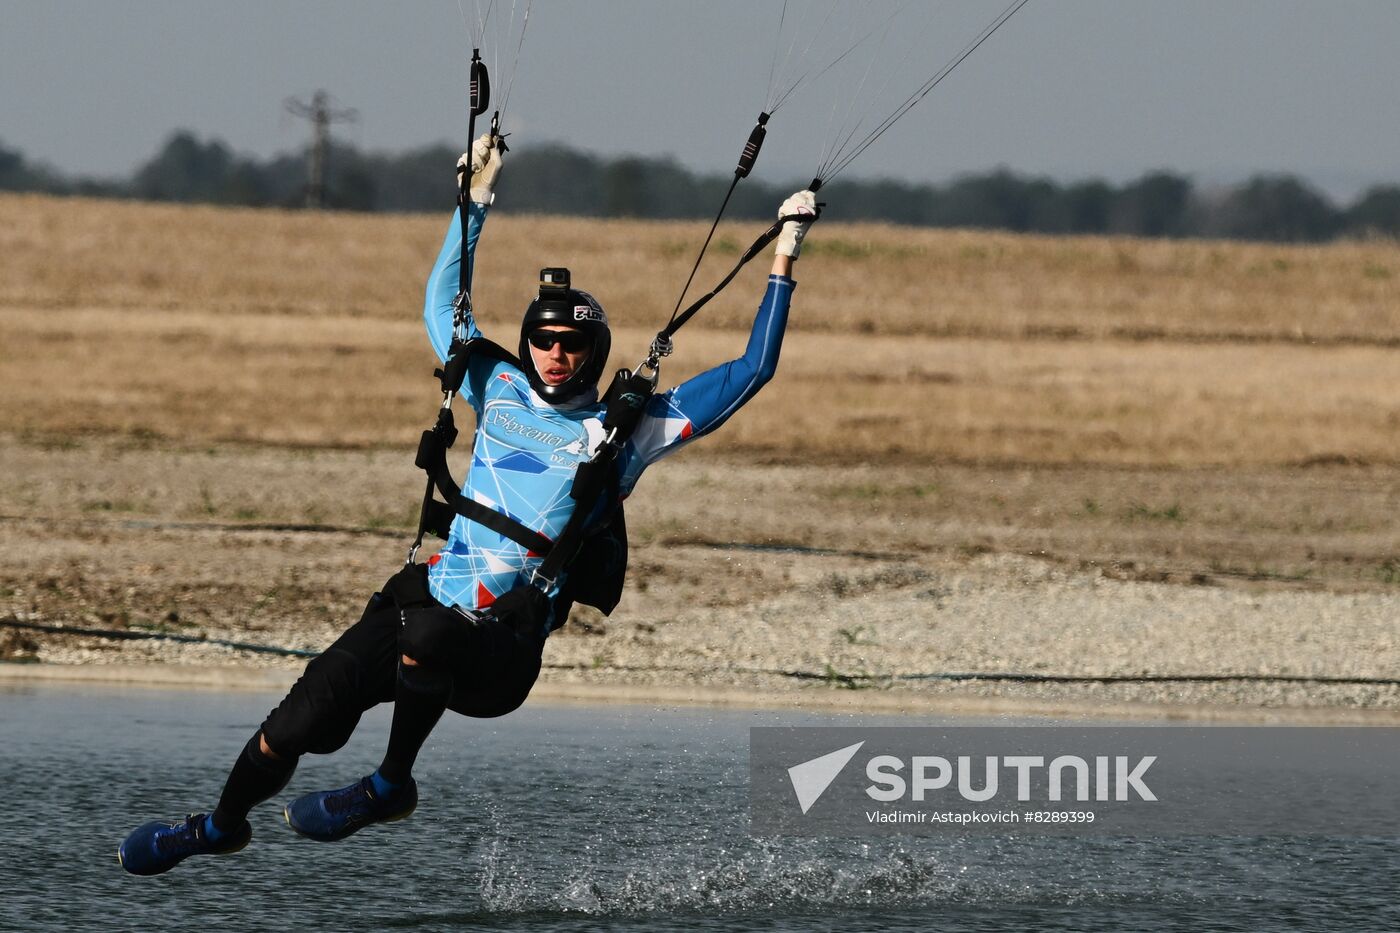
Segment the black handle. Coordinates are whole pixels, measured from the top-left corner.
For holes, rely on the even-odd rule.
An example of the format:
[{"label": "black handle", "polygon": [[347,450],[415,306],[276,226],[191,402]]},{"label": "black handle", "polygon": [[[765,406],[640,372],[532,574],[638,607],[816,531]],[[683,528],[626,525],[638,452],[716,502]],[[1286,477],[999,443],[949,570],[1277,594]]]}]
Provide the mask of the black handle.
[{"label": "black handle", "polygon": [[766,124],[770,115],[766,112],[761,112],[744,146],[734,174],[741,179],[749,175],[761,150],[766,134]]},{"label": "black handle", "polygon": [[488,109],[490,100],[490,86],[489,73],[485,64],[480,58],[478,49],[473,49],[473,55],[471,60],[469,93],[470,101],[470,112],[473,117],[483,114]]}]

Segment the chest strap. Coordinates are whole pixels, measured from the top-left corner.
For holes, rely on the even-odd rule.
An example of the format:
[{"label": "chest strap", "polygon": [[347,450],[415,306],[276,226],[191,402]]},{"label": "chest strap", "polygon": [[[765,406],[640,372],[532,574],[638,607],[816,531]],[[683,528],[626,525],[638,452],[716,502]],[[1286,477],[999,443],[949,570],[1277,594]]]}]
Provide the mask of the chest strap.
[{"label": "chest strap", "polygon": [[[446,541],[453,520],[457,515],[476,522],[519,544],[534,554],[546,555],[553,549],[553,541],[511,517],[464,495],[453,479],[446,461],[446,454],[458,434],[451,409],[440,409],[437,423],[421,436],[415,464],[427,473],[429,486],[424,501],[420,532],[428,531]],[[440,493],[442,502],[432,496],[433,489]]]},{"label": "chest strap", "polygon": [[[448,539],[453,519],[459,515],[481,524],[537,554],[549,553],[553,545],[548,538],[510,517],[462,495],[460,487],[453,479],[446,461],[446,453],[454,444],[459,434],[450,404],[467,377],[469,359],[478,354],[501,360],[519,367],[519,360],[504,348],[484,338],[463,341],[453,337],[445,365],[434,372],[440,381],[443,393],[443,404],[432,427],[422,433],[414,463],[426,472],[427,478],[415,540],[410,549],[407,564],[413,564],[424,537],[429,532],[444,540]],[[435,491],[441,494],[442,502],[434,497]]]}]

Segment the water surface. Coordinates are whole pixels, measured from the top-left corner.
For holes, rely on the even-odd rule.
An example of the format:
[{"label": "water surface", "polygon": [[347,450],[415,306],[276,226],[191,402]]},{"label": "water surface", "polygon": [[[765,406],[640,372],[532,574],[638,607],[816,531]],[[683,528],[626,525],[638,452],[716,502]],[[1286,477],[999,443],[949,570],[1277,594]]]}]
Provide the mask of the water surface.
[{"label": "water surface", "polygon": [[[163,877],[138,879],[121,872],[114,851],[127,830],[148,819],[179,817],[214,804],[228,768],[277,695],[29,685],[0,688],[0,759],[8,779],[0,816],[4,861],[0,930],[138,929],[695,930],[1111,930],[1400,929],[1392,882],[1400,875],[1400,840],[1187,837],[1161,840],[976,835],[892,840],[758,838],[748,834],[747,749],[749,726],[808,724],[924,724],[928,719],[534,704],[498,721],[445,717],[419,762],[420,808],[412,818],[329,845],[300,839],[282,823],[279,804],[268,804],[253,812],[254,842],[237,856],[190,860]],[[388,708],[369,713],[351,744],[333,757],[307,757],[282,798],[347,783],[376,766],[387,734]]]}]

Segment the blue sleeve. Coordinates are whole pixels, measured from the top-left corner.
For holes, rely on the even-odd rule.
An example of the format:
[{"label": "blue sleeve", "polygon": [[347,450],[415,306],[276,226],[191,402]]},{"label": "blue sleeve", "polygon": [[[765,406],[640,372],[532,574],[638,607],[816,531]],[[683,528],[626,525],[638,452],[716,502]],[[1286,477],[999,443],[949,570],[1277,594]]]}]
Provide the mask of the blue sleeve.
[{"label": "blue sleeve", "polygon": [[[439,359],[446,360],[453,332],[453,303],[459,290],[461,255],[461,226],[459,213],[454,213],[441,249],[426,284],[424,306],[424,317],[429,339]],[[474,263],[474,254],[487,211],[487,205],[468,201],[468,261]],[[469,317],[467,323],[468,339],[482,336],[474,321]]]},{"label": "blue sleeve", "polygon": [[758,310],[744,355],[700,374],[651,400],[646,413],[633,438],[636,453],[642,464],[649,464],[672,452],[685,443],[712,432],[755,395],[775,374],[787,321],[791,298],[796,283],[786,276],[770,275],[766,293]]}]

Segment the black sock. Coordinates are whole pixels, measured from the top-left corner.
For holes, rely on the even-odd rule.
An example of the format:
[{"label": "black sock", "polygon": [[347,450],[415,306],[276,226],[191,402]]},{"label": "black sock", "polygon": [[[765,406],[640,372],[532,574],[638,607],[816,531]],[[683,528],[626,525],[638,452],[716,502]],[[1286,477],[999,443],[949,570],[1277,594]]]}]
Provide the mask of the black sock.
[{"label": "black sock", "polygon": [[286,786],[296,766],[296,759],[273,759],[263,753],[260,747],[261,731],[248,742],[229,775],[218,804],[211,817],[214,827],[221,833],[230,832],[242,824],[253,806],[274,796]]},{"label": "black sock", "polygon": [[401,665],[396,685],[395,704],[387,750],[379,771],[380,776],[391,784],[400,785],[407,783],[419,751],[446,708],[450,698],[452,683],[450,675],[442,671],[426,668],[422,665]]}]

